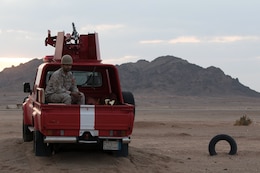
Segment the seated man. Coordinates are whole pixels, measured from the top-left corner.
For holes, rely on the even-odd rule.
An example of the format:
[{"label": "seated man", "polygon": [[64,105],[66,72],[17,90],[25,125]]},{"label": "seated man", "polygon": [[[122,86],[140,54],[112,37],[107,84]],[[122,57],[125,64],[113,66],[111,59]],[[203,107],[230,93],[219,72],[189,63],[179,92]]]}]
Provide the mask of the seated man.
[{"label": "seated man", "polygon": [[54,72],[49,80],[45,91],[46,101],[51,103],[55,103],[76,104],[85,104],[85,97],[83,93],[79,92],[78,88],[77,87],[76,82],[71,71],[70,72],[73,62],[73,58],[69,55],[64,55],[61,60],[61,68]]}]

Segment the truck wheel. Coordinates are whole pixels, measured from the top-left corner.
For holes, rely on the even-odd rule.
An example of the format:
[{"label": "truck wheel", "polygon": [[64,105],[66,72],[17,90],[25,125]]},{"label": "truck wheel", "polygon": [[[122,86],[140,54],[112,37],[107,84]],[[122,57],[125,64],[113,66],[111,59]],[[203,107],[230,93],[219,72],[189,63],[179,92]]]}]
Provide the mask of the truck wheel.
[{"label": "truck wheel", "polygon": [[128,155],[128,144],[123,144],[122,142],[121,150],[118,150],[116,154],[116,156],[121,157],[127,157]]},{"label": "truck wheel", "polygon": [[235,141],[231,136],[224,134],[219,134],[221,135],[216,135],[216,136],[212,138],[209,144],[208,149],[211,156],[216,155],[217,155],[215,148],[215,146],[220,140],[224,140],[228,142],[230,146],[230,150],[229,155],[235,155],[237,152],[237,145]]},{"label": "truck wheel", "polygon": [[24,98],[23,103],[28,99],[28,96]]},{"label": "truck wheel", "polygon": [[[24,122],[24,118],[22,123],[23,128],[22,126],[23,130],[23,141],[25,142],[29,142],[33,140],[33,133],[29,130],[28,125],[25,125]],[[25,102],[28,97],[25,97],[23,101],[23,104]],[[24,117],[24,113],[23,116]]]},{"label": "truck wheel", "polygon": [[[130,104],[134,105],[135,107],[135,102],[133,94],[130,92],[123,91],[122,93],[124,102]],[[134,113],[135,115],[135,111],[134,109]]]},{"label": "truck wheel", "polygon": [[29,142],[33,140],[33,133],[28,129],[28,125],[25,125],[23,122],[23,141],[25,142]]},{"label": "truck wheel", "polygon": [[50,156],[52,152],[52,146],[47,144],[48,143],[44,143],[43,136],[41,132],[37,130],[35,131],[34,132],[34,151],[36,156]]}]

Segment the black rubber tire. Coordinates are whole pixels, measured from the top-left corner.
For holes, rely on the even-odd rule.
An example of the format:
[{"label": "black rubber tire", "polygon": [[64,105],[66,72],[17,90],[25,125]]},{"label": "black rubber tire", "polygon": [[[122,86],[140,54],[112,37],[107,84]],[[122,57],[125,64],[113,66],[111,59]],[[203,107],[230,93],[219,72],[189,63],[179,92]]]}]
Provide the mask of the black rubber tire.
[{"label": "black rubber tire", "polygon": [[227,141],[228,142],[230,146],[230,150],[228,154],[231,155],[235,155],[237,152],[237,146],[236,142],[231,136],[224,134],[219,134],[212,138],[210,142],[208,147],[209,153],[211,156],[216,155],[217,155],[217,153],[215,149],[216,144],[220,141],[223,140]]},{"label": "black rubber tire", "polygon": [[33,140],[33,132],[30,131],[27,124],[26,126],[23,122],[23,141],[25,142],[29,142]]},{"label": "black rubber tire", "polygon": [[[135,105],[135,100],[133,94],[130,92],[124,91],[122,92],[123,98],[125,103],[132,104],[134,107]],[[123,142],[121,145],[121,150],[117,151],[117,156],[122,157],[127,157],[128,155],[128,150],[129,146],[128,143],[124,144]],[[134,109],[134,116],[135,114],[135,107]]]},{"label": "black rubber tire", "polygon": [[121,147],[121,149],[117,151],[116,152],[116,156],[119,157],[127,157],[128,155],[128,142],[127,144],[123,144],[122,142]]},{"label": "black rubber tire", "polygon": [[[24,118],[23,119],[22,123],[23,137],[23,141],[25,142],[29,142],[33,140],[33,132],[30,131],[28,127],[30,126],[24,124]],[[25,97],[23,101],[23,104],[25,102],[28,97]],[[24,113],[23,112],[23,117],[24,117]]]},{"label": "black rubber tire", "polygon": [[42,133],[40,131],[36,130],[35,132],[34,130],[34,151],[36,156],[50,156],[52,153],[53,149],[52,145],[49,145],[45,143],[44,142]]},{"label": "black rubber tire", "polygon": [[28,96],[24,98],[23,103],[27,100]]}]

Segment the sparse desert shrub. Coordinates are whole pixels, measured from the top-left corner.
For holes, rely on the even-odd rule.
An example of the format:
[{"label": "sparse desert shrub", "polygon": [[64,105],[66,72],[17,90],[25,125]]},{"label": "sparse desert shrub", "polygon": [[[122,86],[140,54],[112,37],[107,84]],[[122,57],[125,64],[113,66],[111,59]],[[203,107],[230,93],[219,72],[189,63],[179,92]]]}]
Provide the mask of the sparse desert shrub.
[{"label": "sparse desert shrub", "polygon": [[244,115],[241,117],[240,118],[238,121],[237,119],[234,125],[239,126],[243,126],[241,125],[246,126],[247,126],[251,124],[252,122],[252,120],[246,115]]}]

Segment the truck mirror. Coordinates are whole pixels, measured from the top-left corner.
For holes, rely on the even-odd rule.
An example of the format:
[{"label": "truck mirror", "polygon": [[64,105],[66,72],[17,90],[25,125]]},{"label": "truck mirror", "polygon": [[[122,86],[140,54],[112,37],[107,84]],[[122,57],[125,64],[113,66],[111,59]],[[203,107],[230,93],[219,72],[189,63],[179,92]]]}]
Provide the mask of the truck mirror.
[{"label": "truck mirror", "polygon": [[26,82],[23,84],[23,87],[24,93],[30,93],[31,92],[30,83]]}]

